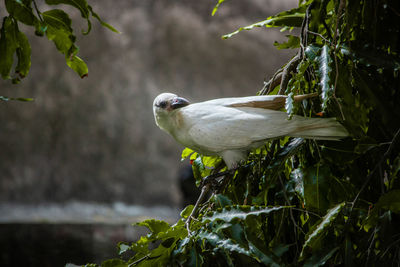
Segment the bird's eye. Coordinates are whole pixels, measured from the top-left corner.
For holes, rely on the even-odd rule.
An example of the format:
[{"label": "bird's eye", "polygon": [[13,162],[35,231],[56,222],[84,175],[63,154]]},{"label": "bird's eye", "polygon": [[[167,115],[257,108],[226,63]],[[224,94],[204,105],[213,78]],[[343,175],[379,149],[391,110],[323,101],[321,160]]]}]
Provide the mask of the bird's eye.
[{"label": "bird's eye", "polygon": [[167,106],[167,102],[166,101],[162,101],[159,103],[159,107],[164,108]]}]

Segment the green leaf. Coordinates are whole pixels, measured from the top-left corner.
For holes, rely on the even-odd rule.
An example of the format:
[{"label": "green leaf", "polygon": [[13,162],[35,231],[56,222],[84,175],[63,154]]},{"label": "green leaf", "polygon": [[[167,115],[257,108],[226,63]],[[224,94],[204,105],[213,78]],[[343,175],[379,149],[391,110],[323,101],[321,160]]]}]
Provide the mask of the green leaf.
[{"label": "green leaf", "polygon": [[18,46],[16,26],[13,20],[9,17],[5,17],[3,20],[3,24],[1,29],[0,42],[0,55],[1,53],[0,62],[0,72],[3,79],[10,79],[10,72],[12,67],[13,61],[13,56]]},{"label": "green leaf", "polygon": [[128,263],[127,263],[124,261],[120,259],[112,259],[104,261],[101,265],[101,267],[128,267]]},{"label": "green leaf", "polygon": [[328,211],[326,215],[322,218],[322,221],[315,225],[307,235],[306,240],[303,245],[302,252],[301,250],[300,258],[304,257],[305,250],[308,248],[315,249],[315,244],[326,234],[329,229],[333,224],[336,218],[341,211],[344,206],[345,206],[345,202],[342,202],[334,207]]},{"label": "green leaf", "polygon": [[181,160],[183,160],[190,156],[190,155],[194,153],[194,151],[188,148],[185,148],[182,152],[181,156]]},{"label": "green leaf", "polygon": [[188,218],[192,211],[194,207],[193,205],[188,205],[180,214],[181,217],[186,219],[187,218]]},{"label": "green leaf", "polygon": [[265,20],[252,24],[248,26],[242,27],[235,31],[229,34],[222,36],[223,39],[231,38],[233,36],[244,30],[251,30],[257,27],[300,27],[304,18],[305,14],[305,5],[288,11],[282,12],[274,16],[269,17]]},{"label": "green leaf", "polygon": [[74,43],[76,38],[73,34],[71,26],[71,21],[67,13],[61,10],[56,9],[47,11],[42,14],[43,19],[47,26],[46,35],[49,40],[53,41],[56,46],[56,48],[68,58],[72,55],[76,54],[78,50]]},{"label": "green leaf", "polygon": [[45,0],[45,2],[49,5],[54,5],[63,4],[70,5],[76,8],[80,11],[82,17],[86,19],[88,24],[88,29],[85,31],[83,31],[83,34],[87,34],[90,32],[91,28],[91,23],[89,18],[90,12],[87,1],[85,0]]},{"label": "green leaf", "polygon": [[15,70],[19,75],[23,78],[27,76],[31,65],[31,48],[28,40],[24,33],[18,31],[16,37],[17,37],[18,47],[16,51],[17,53],[18,63]]},{"label": "green leaf", "polygon": [[66,61],[68,66],[76,72],[82,78],[87,77],[88,75],[88,68],[86,64],[83,60],[76,56],[70,57],[66,56]]},{"label": "green leaf", "polygon": [[224,0],[218,0],[218,2],[213,9],[212,14],[212,16],[214,16],[218,9],[220,5],[224,2],[226,1]]},{"label": "green leaf", "polygon": [[3,96],[0,96],[0,100],[4,101],[15,100],[25,102],[29,102],[35,100],[32,98],[11,98]]},{"label": "green leaf", "polygon": [[286,35],[287,38],[288,36],[288,40],[287,42],[279,43],[276,41],[274,42],[274,46],[278,49],[291,49],[300,47],[300,38],[296,36],[290,35]]},{"label": "green leaf", "polygon": [[396,213],[400,213],[400,190],[398,189],[396,190],[392,190],[380,197],[375,207],[377,209],[382,209],[389,210]]},{"label": "green leaf", "polygon": [[134,225],[147,227],[152,233],[153,234],[157,234],[161,232],[166,232],[169,228],[170,230],[170,226],[167,222],[159,220],[151,219],[136,223]]},{"label": "green leaf", "polygon": [[34,14],[31,5],[32,1],[30,0],[23,0],[25,1],[17,0],[5,0],[6,10],[7,8],[8,13],[16,19],[27,25],[32,25],[37,24],[38,20]]},{"label": "green leaf", "polygon": [[120,33],[119,31],[109,24],[103,21],[97,13],[95,13],[90,5],[88,5],[88,8],[94,18],[95,17],[101,24],[101,25],[116,33]]}]

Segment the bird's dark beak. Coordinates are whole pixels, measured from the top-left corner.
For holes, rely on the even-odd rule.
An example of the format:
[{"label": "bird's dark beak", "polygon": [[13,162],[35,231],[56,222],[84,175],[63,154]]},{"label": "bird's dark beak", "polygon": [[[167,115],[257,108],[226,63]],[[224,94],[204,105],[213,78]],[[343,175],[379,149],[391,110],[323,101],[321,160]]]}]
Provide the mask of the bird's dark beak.
[{"label": "bird's dark beak", "polygon": [[184,98],[180,97],[177,97],[173,98],[173,99],[171,103],[171,107],[172,109],[176,109],[186,106],[190,104],[190,102]]}]

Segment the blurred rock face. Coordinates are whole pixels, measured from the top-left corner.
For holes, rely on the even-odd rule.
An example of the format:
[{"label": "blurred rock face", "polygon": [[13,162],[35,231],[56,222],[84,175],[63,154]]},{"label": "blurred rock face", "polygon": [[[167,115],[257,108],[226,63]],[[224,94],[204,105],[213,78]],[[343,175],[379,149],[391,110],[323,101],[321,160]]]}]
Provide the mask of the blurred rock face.
[{"label": "blurred rock face", "polygon": [[211,18],[211,12],[216,1],[177,1],[169,0],[137,1],[127,0],[113,1],[101,0],[90,3],[103,19],[120,30],[123,34],[114,34],[93,21],[94,27],[89,36],[82,36],[80,30],[88,27],[76,11],[71,9],[81,56],[89,65],[89,77],[82,80],[66,66],[62,55],[58,54],[53,44],[28,32],[32,47],[32,66],[29,76],[19,85],[12,85],[7,81],[0,81],[1,95],[16,97],[35,97],[33,103],[5,102],[0,103],[0,201],[35,202],[63,201],[72,200],[109,202],[120,201],[138,204],[166,204],[177,205],[180,198],[176,180],[182,147],[156,127],[152,113],[152,99],[161,92],[170,91],[186,97],[194,102],[219,97],[254,95],[261,88],[264,77],[269,77],[293,55],[293,51],[277,51],[272,45],[275,40],[282,40],[284,35],[274,29],[258,29],[240,34],[228,40],[221,40],[220,36],[236,29],[264,19],[268,16],[295,6],[298,1],[255,1],[229,1],[223,4],[215,16]]}]

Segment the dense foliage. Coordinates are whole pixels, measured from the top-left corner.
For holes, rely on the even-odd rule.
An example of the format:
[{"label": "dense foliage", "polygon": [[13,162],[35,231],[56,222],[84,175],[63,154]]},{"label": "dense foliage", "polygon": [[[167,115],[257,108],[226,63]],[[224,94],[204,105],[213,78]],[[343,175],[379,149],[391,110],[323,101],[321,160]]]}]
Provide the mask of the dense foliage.
[{"label": "dense foliage", "polygon": [[[305,140],[297,138],[274,140],[251,153],[247,161],[237,170],[227,186],[219,192],[215,192],[200,208],[196,219],[191,221],[189,234],[184,224],[194,206],[188,206],[182,211],[180,220],[172,225],[162,221],[148,220],[136,224],[148,228],[150,233],[131,244],[120,243],[118,247],[121,257],[103,262],[102,266],[203,266],[305,265],[309,266],[330,265],[349,265],[400,264],[400,160],[400,89],[399,71],[400,67],[400,2],[393,0],[372,1],[348,0],[310,0],[300,2],[299,7],[279,14],[224,36],[228,39],[243,30],[250,30],[256,27],[280,27],[289,33],[287,43],[275,44],[279,49],[286,48],[297,49],[298,53],[264,85],[259,94],[271,94],[282,93],[292,96],[297,94],[318,92],[320,97],[296,104],[288,98],[286,109],[289,119],[292,114],[311,116],[337,117],[348,130],[351,136],[341,142]],[[201,178],[211,174],[221,160],[200,155],[186,148],[181,156],[190,157],[198,184]],[[298,36],[291,33],[293,28],[298,28]]]},{"label": "dense foliage", "polygon": [[[9,16],[3,17],[0,39],[0,73],[3,79],[11,79],[13,83],[18,83],[23,78],[27,76],[29,72],[31,64],[31,47],[27,36],[20,30],[19,26],[21,23],[34,28],[36,36],[45,36],[54,43],[57,49],[60,53],[64,54],[67,65],[77,73],[82,78],[88,75],[88,68],[85,62],[81,58],[77,56],[79,49],[75,42],[76,37],[71,26],[71,20],[68,14],[61,9],[52,9],[42,12],[38,7],[35,0],[4,0],[4,4]],[[46,0],[45,3],[50,6],[63,4],[71,6],[79,10],[81,15],[87,22],[87,30],[82,30],[82,34],[88,34],[91,29],[91,17],[95,18],[104,26],[115,32],[118,32],[115,28],[103,21],[87,2],[86,0]],[[9,98],[0,95],[0,100],[8,100]],[[13,66],[15,68],[13,74],[12,71]],[[29,100],[21,98],[20,100]]]}]

